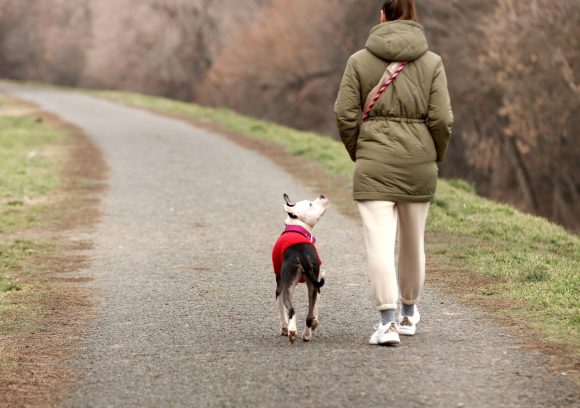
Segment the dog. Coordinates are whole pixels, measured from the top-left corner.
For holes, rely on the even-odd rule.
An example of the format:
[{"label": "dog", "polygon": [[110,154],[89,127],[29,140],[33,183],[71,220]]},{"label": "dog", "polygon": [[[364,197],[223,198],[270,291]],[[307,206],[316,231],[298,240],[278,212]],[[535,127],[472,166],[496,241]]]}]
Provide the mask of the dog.
[{"label": "dog", "polygon": [[306,283],[308,290],[309,309],[302,337],[306,343],[312,340],[312,332],[318,325],[318,304],[320,289],[324,284],[324,275],[320,273],[321,260],[314,245],[316,240],[312,234],[313,227],[325,213],[329,205],[329,199],[322,195],[312,201],[301,201],[293,204],[286,193],[283,197],[285,202],[283,208],[287,215],[285,222],[285,229],[278,239],[272,251],[273,270],[276,276],[276,300],[280,318],[282,336],[287,336],[292,344],[296,338],[296,316],[292,301],[292,295],[296,285],[300,282]]}]

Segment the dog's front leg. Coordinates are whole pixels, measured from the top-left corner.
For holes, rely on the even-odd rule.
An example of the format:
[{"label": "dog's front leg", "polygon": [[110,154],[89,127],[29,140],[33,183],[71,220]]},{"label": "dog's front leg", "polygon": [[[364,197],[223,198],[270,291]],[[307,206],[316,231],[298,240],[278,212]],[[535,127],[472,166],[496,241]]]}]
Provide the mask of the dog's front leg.
[{"label": "dog's front leg", "polygon": [[281,294],[282,290],[281,283],[281,277],[278,275],[276,275],[276,281],[277,285],[276,294],[276,299],[279,315],[281,326],[281,330],[280,332],[281,336],[288,336],[288,317],[285,305],[284,307],[283,297]]}]

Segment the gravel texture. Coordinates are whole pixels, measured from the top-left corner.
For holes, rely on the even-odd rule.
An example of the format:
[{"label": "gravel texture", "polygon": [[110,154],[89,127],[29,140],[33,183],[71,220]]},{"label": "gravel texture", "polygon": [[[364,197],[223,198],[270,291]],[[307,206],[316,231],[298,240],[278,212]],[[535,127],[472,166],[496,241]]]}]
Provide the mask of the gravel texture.
[{"label": "gravel texture", "polygon": [[[75,366],[82,378],[63,402],[63,407],[194,407],[286,406],[505,407],[574,406],[576,389],[566,376],[550,371],[547,357],[536,351],[520,349],[517,339],[492,324],[480,312],[455,304],[427,286],[420,308],[422,319],[416,337],[402,339],[401,347],[389,348],[366,345],[379,314],[372,309],[361,225],[330,209],[315,230],[327,282],[322,290],[320,322],[312,343],[291,343],[280,335],[274,299],[275,282],[271,267],[271,248],[283,228],[282,193],[288,193],[293,199],[313,198],[321,192],[309,191],[270,161],[215,134],[175,120],[79,94],[2,85],[0,89],[30,101],[82,128],[103,152],[109,167],[109,188],[103,201],[104,216],[94,235],[95,248],[91,251],[92,267],[85,272],[95,278],[90,284],[101,296]],[[306,290],[301,286],[295,295],[300,335],[306,312]]]}]

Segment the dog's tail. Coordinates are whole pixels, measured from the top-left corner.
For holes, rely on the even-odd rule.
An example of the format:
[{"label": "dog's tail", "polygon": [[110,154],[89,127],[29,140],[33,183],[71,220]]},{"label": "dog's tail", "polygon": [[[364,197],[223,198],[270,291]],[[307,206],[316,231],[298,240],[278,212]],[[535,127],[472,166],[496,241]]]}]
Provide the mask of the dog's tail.
[{"label": "dog's tail", "polygon": [[322,272],[320,277],[319,286],[317,287],[318,291],[319,294],[320,292],[320,288],[324,285],[325,281],[325,274],[326,273]]},{"label": "dog's tail", "polygon": [[[325,281],[324,271],[323,273],[322,271],[321,277],[319,282],[313,272],[315,266],[310,256],[308,256],[308,260],[309,266],[304,272],[304,274],[309,281],[315,286],[319,294],[320,292],[320,288],[324,285]],[[319,270],[319,266],[320,265],[316,264],[317,268],[317,270]]]}]

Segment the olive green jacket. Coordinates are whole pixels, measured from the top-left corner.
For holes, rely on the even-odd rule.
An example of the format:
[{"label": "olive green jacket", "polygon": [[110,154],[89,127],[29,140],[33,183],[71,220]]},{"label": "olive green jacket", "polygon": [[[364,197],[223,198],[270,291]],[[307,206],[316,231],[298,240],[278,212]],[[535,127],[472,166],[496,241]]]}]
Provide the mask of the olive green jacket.
[{"label": "olive green jacket", "polygon": [[[370,200],[416,202],[429,202],[436,192],[438,168],[436,163],[444,159],[451,134],[453,119],[446,77],[441,58],[428,50],[428,45],[422,26],[416,22],[399,20],[378,25],[372,29],[365,48],[351,56],[348,61],[334,109],[341,138],[352,160],[356,162],[353,184],[355,200]],[[382,95],[372,110],[368,121],[361,124],[362,110],[369,93],[378,83],[389,63],[395,61],[408,61],[409,63]]]}]

